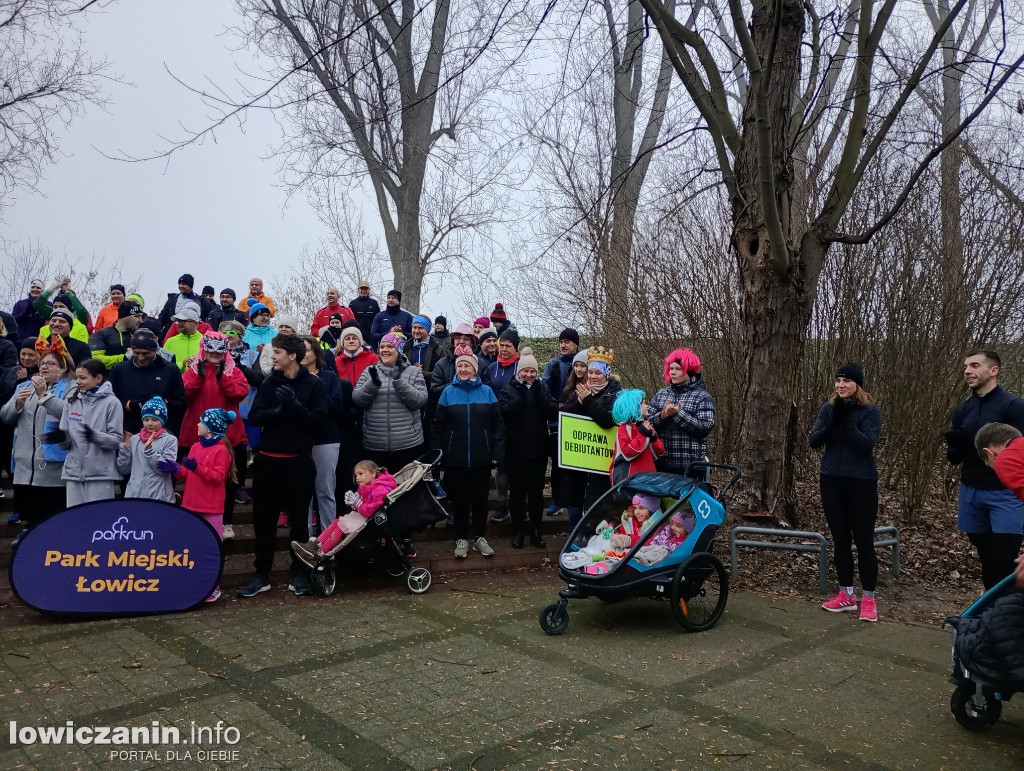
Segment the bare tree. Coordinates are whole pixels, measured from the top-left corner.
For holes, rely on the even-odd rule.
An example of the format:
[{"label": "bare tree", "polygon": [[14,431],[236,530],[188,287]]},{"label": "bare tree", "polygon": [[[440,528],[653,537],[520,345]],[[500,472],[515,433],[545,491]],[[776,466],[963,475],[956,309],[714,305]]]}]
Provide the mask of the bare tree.
[{"label": "bare tree", "polygon": [[418,310],[424,277],[432,268],[459,255],[449,249],[452,239],[491,220],[498,205],[484,193],[502,177],[502,161],[478,152],[485,125],[481,101],[500,78],[500,69],[488,68],[483,56],[506,20],[507,5],[498,2],[435,0],[420,5],[407,0],[239,0],[239,6],[251,23],[250,40],[280,64],[293,117],[291,137],[282,152],[295,184],[350,184],[348,180],[368,180],[382,228],[396,288],[403,290],[403,305]]},{"label": "bare tree", "polygon": [[[677,74],[700,113],[704,129],[713,144],[716,174],[729,195],[732,215],[732,249],[738,264],[745,352],[744,413],[740,427],[738,460],[747,468],[744,509],[768,511],[790,521],[796,517],[792,468],[798,436],[797,400],[809,321],[821,269],[834,243],[866,244],[899,213],[929,165],[981,115],[1018,71],[1024,57],[1004,58],[1002,39],[1015,40],[1017,29],[993,30],[988,5],[964,0],[936,8],[937,22],[929,25],[923,10],[903,5],[896,15],[897,0],[837,2],[819,11],[820,4],[798,0],[728,0],[728,14],[742,65],[712,31],[716,16],[709,10],[691,24],[678,21],[661,0],[640,0],[667,47]],[[976,86],[962,96],[969,109],[938,136],[895,130],[906,108],[951,66],[969,71]],[[902,152],[913,161],[893,192],[885,189],[868,224],[846,220],[852,202],[881,154]],[[892,65],[883,53],[883,41],[896,42],[897,31],[920,29],[924,21],[933,34],[910,42],[908,73]],[[973,28],[983,39],[977,56],[964,50],[959,39],[946,34],[953,26]],[[746,79],[745,96],[737,114],[722,73]],[[948,65],[939,49],[949,49]]]},{"label": "bare tree", "polygon": [[91,104],[102,104],[103,98],[97,82],[107,69],[106,61],[96,61],[83,51],[80,31],[76,25],[76,16],[92,2],[61,0],[0,0],[0,216],[18,190],[33,190],[46,166],[57,159],[59,134]]}]

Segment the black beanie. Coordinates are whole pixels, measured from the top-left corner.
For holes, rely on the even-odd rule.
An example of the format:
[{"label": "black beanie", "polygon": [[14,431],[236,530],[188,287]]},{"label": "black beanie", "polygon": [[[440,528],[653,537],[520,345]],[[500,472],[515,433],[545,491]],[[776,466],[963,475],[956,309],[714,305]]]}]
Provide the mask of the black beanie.
[{"label": "black beanie", "polygon": [[395,296],[400,303],[402,299],[402,292],[396,289],[391,289],[387,294],[387,296]]},{"label": "black beanie", "polygon": [[580,345],[580,337],[578,332],[574,329],[570,328],[566,328],[559,333],[558,340],[568,340],[578,346]]},{"label": "black beanie", "polygon": [[178,284],[183,284],[187,285],[191,289],[194,285],[195,281],[193,276],[190,274],[184,274],[178,278]]},{"label": "black beanie", "polygon": [[863,387],[864,381],[864,377],[862,368],[858,363],[846,363],[839,367],[836,373],[836,377],[844,377],[856,383],[859,387]]},{"label": "black beanie", "polygon": [[226,288],[221,291],[221,295],[229,295],[234,300],[238,299],[234,290],[230,288]]},{"label": "black beanie", "polygon": [[499,338],[499,341],[507,341],[511,343],[517,351],[520,343],[520,336],[515,328],[510,327],[502,332]]},{"label": "black beanie", "polygon": [[439,315],[434,319],[434,323],[442,325],[447,327],[447,320],[445,316]]},{"label": "black beanie", "polygon": [[201,294],[204,295],[210,294],[214,294],[215,291],[213,287],[209,285],[203,287]]}]

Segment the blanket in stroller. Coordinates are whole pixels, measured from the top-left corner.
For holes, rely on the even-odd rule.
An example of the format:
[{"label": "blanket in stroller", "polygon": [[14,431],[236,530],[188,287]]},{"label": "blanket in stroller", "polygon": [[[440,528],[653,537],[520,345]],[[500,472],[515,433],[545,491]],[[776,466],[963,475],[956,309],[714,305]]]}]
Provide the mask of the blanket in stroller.
[{"label": "blanket in stroller", "polygon": [[947,620],[957,629],[955,653],[958,661],[970,674],[972,678],[992,687],[1008,689],[1017,692],[1024,691],[1024,591],[1012,591],[995,600],[990,606],[971,616],[955,618]]}]

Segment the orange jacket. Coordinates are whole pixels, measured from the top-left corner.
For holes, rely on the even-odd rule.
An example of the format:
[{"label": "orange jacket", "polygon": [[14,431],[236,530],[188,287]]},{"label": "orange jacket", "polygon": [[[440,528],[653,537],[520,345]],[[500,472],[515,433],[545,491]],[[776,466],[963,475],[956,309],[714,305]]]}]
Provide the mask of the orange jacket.
[{"label": "orange jacket", "polygon": [[[262,294],[255,296],[256,301],[265,305],[269,308],[272,317],[276,315],[276,306],[274,300],[268,295],[260,293]],[[241,302],[236,303],[236,306],[248,314],[249,307],[247,304],[248,299],[254,295],[247,295],[241,299]]]},{"label": "orange jacket", "polygon": [[118,319],[118,308],[112,303],[102,307],[97,316],[94,325],[94,330],[98,330],[107,327],[112,326]]}]

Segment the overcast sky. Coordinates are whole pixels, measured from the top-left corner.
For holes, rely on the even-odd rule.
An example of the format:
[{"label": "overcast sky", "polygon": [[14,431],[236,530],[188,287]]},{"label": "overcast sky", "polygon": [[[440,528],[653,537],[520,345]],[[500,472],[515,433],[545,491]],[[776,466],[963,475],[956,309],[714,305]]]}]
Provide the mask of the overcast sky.
[{"label": "overcast sky", "polygon": [[[186,271],[195,275],[197,292],[206,283],[219,290],[229,285],[242,295],[251,276],[258,275],[267,281],[286,272],[288,263],[307,246],[314,247],[327,232],[301,193],[287,200],[273,159],[264,159],[280,139],[280,129],[267,111],[251,112],[242,130],[232,124],[217,131],[217,140],[176,153],[168,162],[125,163],[106,159],[99,151],[143,156],[167,148],[160,135],[179,139],[186,135],[179,123],[194,129],[206,125],[207,108],[168,74],[167,69],[186,82],[203,87],[206,78],[226,87],[233,86],[239,70],[260,71],[252,52],[238,50],[237,36],[224,30],[239,19],[232,0],[149,0],[114,2],[102,13],[90,14],[83,26],[90,54],[111,60],[111,72],[128,82],[107,84],[110,104],[106,112],[96,107],[76,121],[60,142],[65,157],[48,169],[37,193],[22,193],[7,213],[5,234],[14,241],[36,240],[56,254],[124,257],[127,275],[143,275],[142,293],[151,307],[162,294],[175,290],[177,277]],[[444,290],[427,295],[425,309],[453,304]],[[354,296],[354,289],[345,286],[343,295]],[[381,297],[388,287],[375,287]]]}]

